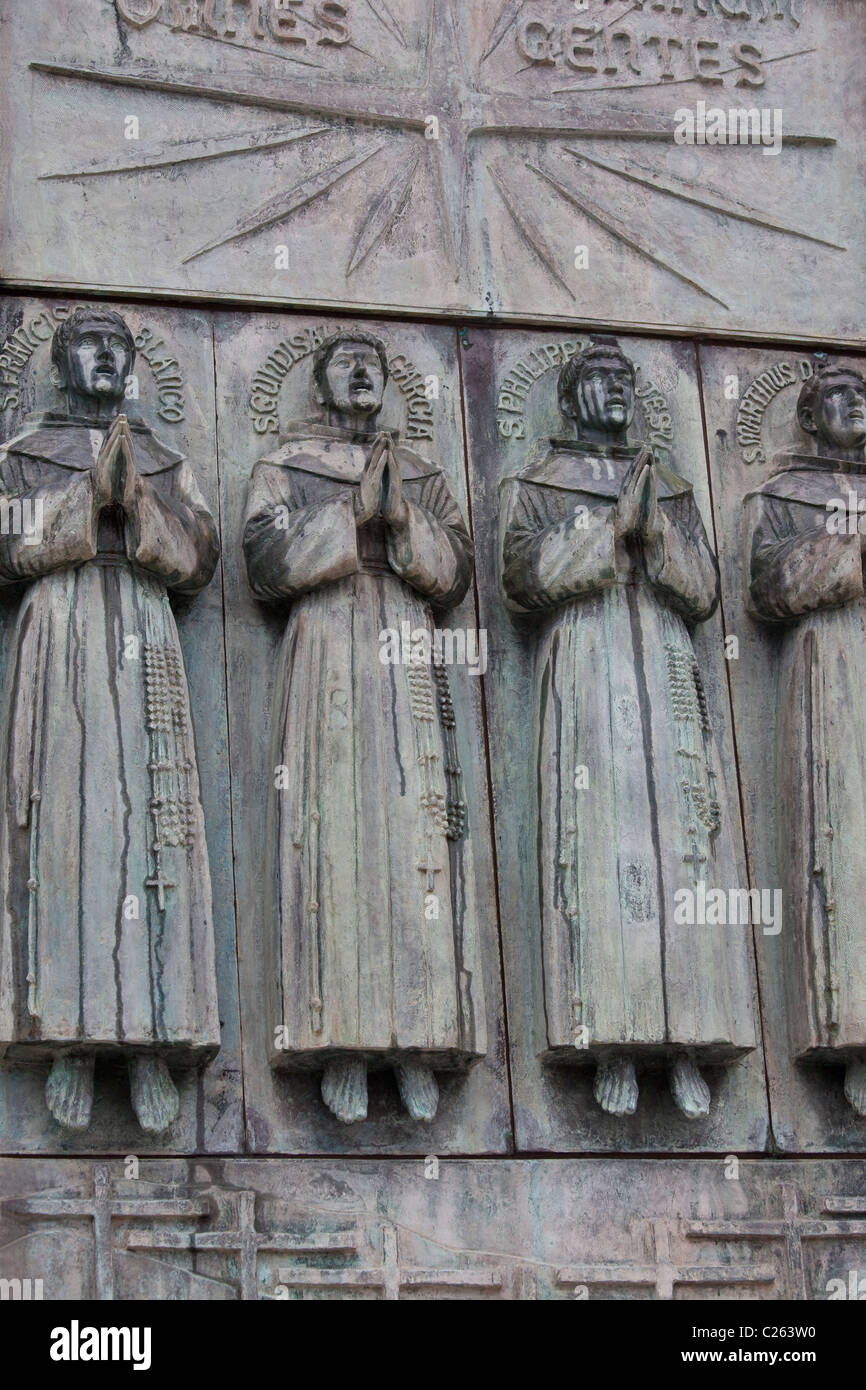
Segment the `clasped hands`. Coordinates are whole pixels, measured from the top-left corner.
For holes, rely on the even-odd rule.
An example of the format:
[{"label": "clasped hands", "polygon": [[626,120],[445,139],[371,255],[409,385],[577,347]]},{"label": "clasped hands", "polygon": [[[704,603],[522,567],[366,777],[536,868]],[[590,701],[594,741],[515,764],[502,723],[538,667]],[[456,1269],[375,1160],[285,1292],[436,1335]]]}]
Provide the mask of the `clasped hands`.
[{"label": "clasped hands", "polygon": [[406,525],[409,515],[408,504],[403,497],[397,453],[392,436],[386,432],[380,432],[375,438],[371,452],[363,471],[355,501],[355,512],[357,524],[363,524],[380,515],[388,525],[397,527]]},{"label": "clasped hands", "polygon": [[136,471],[134,445],[126,414],[118,414],[107,433],[92,471],[97,505],[119,504],[125,511],[131,510],[141,489],[141,482]]},{"label": "clasped hands", "polygon": [[651,541],[657,538],[661,530],[658,503],[657,477],[651,448],[643,447],[634,459],[623,478],[615,508],[615,525],[618,536],[636,538],[643,541]]}]

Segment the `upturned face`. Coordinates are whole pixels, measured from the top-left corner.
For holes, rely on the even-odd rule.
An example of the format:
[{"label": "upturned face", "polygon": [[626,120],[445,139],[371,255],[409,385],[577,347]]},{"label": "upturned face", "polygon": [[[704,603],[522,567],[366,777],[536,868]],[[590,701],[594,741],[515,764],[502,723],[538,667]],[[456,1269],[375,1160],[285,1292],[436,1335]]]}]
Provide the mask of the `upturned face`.
[{"label": "upturned face", "polygon": [[368,416],[375,413],[381,408],[385,384],[385,379],[378,353],[370,344],[348,341],[337,345],[329,357],[324,375],[326,386],[326,403],[343,413]]},{"label": "upturned face", "polygon": [[66,362],[66,386],[79,395],[94,397],[100,400],[113,400],[122,398],[125,392],[126,382],[132,367],[132,355],[127,338],[109,325],[96,322],[89,324],[85,322],[80,327],[68,346]]},{"label": "upturned face", "polygon": [[831,445],[844,449],[859,449],[866,446],[866,384],[858,376],[834,379],[821,388],[815,418],[818,436]]},{"label": "upturned face", "polygon": [[580,423],[595,430],[618,433],[626,429],[632,419],[635,405],[633,376],[628,366],[617,359],[605,360],[601,358],[588,364],[581,374],[577,386],[573,403],[575,416]]}]

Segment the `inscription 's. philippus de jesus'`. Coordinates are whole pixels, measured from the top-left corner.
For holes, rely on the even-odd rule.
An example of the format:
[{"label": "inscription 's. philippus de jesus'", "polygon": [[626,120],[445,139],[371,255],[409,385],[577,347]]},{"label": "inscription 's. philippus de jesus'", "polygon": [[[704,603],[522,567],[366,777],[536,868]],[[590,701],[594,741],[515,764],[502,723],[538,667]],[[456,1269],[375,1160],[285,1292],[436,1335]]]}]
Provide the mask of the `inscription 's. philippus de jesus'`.
[{"label": "inscription 's. philippus de jesus'", "polygon": [[[587,346],[587,340],[568,339],[558,343],[539,344],[511,363],[502,379],[497,396],[497,428],[502,439],[523,440],[526,436],[525,412],[527,399],[534,384],[550,370],[560,368],[571,358]],[[636,383],[635,394],[642,418],[647,441],[657,457],[664,462],[669,461],[672,450],[672,419],[669,404],[659,388],[650,380]]]}]

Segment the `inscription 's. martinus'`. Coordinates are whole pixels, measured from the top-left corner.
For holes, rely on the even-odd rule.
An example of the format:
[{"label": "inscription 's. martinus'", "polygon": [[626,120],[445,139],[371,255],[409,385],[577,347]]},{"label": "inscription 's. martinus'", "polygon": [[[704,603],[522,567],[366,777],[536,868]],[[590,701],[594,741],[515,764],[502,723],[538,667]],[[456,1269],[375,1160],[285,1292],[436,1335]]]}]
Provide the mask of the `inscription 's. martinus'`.
[{"label": "inscription 's. martinus'", "polygon": [[765,368],[748,387],[741,400],[736,417],[736,437],[741,449],[744,462],[749,464],[766,462],[766,455],[762,441],[764,417],[767,408],[776,395],[787,387],[797,383],[801,384],[811,378],[815,370],[812,362],[806,357],[796,362],[782,361]]}]

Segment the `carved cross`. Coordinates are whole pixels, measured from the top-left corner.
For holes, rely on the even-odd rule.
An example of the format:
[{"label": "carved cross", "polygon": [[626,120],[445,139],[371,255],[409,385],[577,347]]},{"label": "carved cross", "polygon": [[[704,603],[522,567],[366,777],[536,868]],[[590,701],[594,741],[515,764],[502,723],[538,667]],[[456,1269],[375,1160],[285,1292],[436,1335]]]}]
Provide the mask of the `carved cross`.
[{"label": "carved cross", "polygon": [[[94,1169],[92,1198],[38,1195],[6,1201],[3,1205],[9,1210],[31,1216],[57,1219],[87,1217],[93,1221],[94,1267],[97,1300],[110,1302],[114,1297],[113,1247],[111,1237],[111,1223],[116,1218],[153,1220],[197,1217],[207,1214],[210,1206],[205,1199],[112,1197],[109,1169],[100,1165]],[[176,1238],[179,1243],[188,1241],[189,1237],[178,1233]],[[129,1240],[126,1245],[137,1243]]]},{"label": "carved cross", "polygon": [[[803,1241],[811,1239],[831,1239],[866,1236],[866,1220],[827,1220],[823,1218],[807,1218],[800,1213],[797,1191],[792,1184],[782,1184],[783,1214],[780,1218],[693,1222],[688,1225],[687,1235],[694,1237],[713,1237],[726,1240],[783,1240],[786,1264],[790,1283],[789,1298],[805,1301],[809,1296],[805,1280]],[[824,1211],[830,1214],[866,1213],[866,1198],[831,1198],[824,1199]]]},{"label": "carved cross", "polygon": [[165,894],[165,889],[172,888],[177,886],[174,882],[167,879],[163,874],[161,868],[158,863],[154,876],[145,880],[145,886],[149,888],[155,888],[156,890],[158,908],[160,912],[164,912],[166,907]]},{"label": "carved cross", "polygon": [[419,872],[426,873],[427,877],[427,892],[431,893],[435,891],[435,874],[441,872],[441,867],[436,865],[433,858],[432,850],[432,846],[428,845],[426,860],[419,861],[416,866]]},{"label": "carved cross", "polygon": [[707,855],[699,853],[696,841],[692,846],[691,852],[682,856],[684,863],[690,863],[692,866],[696,883],[699,879],[700,865],[707,862]]},{"label": "carved cross", "polygon": [[721,1287],[737,1284],[756,1284],[775,1283],[775,1270],[769,1266],[723,1264],[715,1266],[705,1265],[677,1264],[671,1257],[669,1224],[662,1220],[653,1220],[650,1225],[653,1247],[653,1260],[645,1264],[622,1261],[561,1268],[556,1271],[556,1284],[572,1288],[584,1285],[647,1287],[652,1290],[657,1300],[673,1301],[675,1288],[679,1285]]},{"label": "carved cross", "polygon": [[191,1233],[163,1232],[143,1232],[128,1240],[127,1247],[138,1249],[169,1249],[234,1253],[238,1255],[241,1300],[254,1301],[258,1299],[257,1269],[258,1252],[265,1250],[303,1254],[338,1253],[357,1253],[358,1239],[353,1232],[325,1233],[306,1235],[285,1232],[263,1233],[256,1229],[255,1210],[256,1192],[245,1190],[238,1193],[236,1229],[205,1231]]},{"label": "carved cross", "polygon": [[497,1270],[489,1268],[406,1268],[401,1265],[397,1229],[389,1223],[383,1226],[383,1256],[381,1265],[348,1267],[344,1269],[279,1268],[277,1277],[280,1284],[289,1288],[313,1288],[322,1287],[381,1289],[383,1300],[398,1301],[404,1288],[432,1288],[439,1287],[501,1290],[504,1276]]}]

